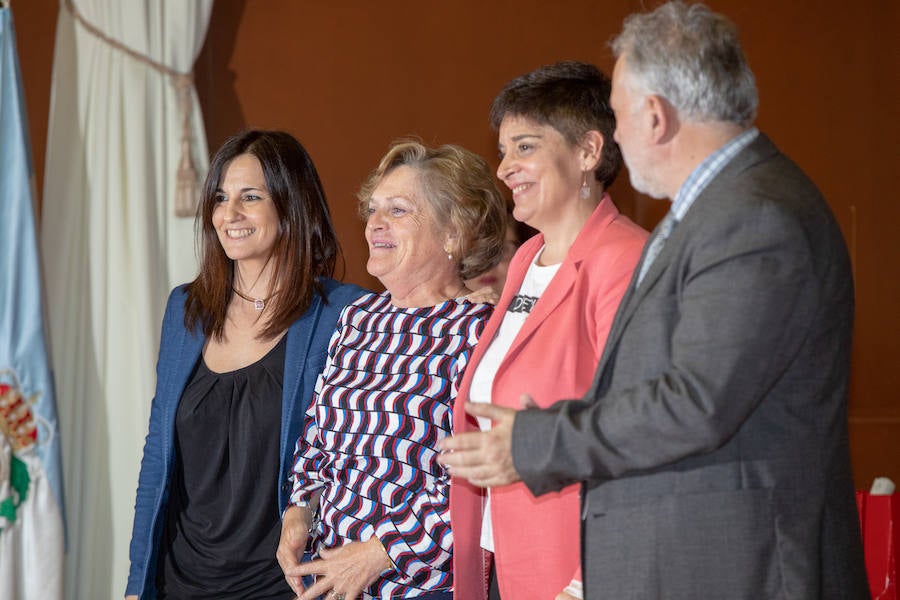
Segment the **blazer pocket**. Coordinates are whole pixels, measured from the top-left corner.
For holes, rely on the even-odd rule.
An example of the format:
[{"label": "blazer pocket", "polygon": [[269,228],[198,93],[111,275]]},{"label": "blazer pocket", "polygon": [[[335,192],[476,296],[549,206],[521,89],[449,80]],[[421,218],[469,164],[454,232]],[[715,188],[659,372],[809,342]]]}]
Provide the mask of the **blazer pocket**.
[{"label": "blazer pocket", "polygon": [[665,497],[660,507],[658,536],[660,543],[660,578],[669,598],[719,598],[733,600],[765,598],[775,600],[784,597],[781,557],[779,551],[772,490],[763,488]]},{"label": "blazer pocket", "polygon": [[750,600],[783,598],[781,567],[770,489],[745,489],[733,491],[661,497],[658,501],[629,507],[618,507],[590,514],[584,523],[585,580],[590,589],[601,591],[598,598],[688,600],[705,599]]},{"label": "blazer pocket", "polygon": [[591,512],[585,520],[583,531],[583,580],[592,597],[604,600],[641,600],[659,597],[659,575],[656,562],[658,543],[658,512],[655,504],[646,504],[638,506],[610,508],[603,512]]}]

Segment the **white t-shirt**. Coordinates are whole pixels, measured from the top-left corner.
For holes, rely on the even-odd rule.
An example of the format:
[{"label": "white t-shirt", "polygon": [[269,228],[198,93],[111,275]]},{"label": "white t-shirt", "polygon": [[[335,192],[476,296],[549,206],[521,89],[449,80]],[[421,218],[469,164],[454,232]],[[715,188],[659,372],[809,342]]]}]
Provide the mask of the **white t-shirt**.
[{"label": "white t-shirt", "polygon": [[[531,264],[516,295],[510,303],[499,328],[474,373],[470,390],[470,401],[475,402],[491,403],[494,378],[501,363],[536,303],[548,286],[561,265],[540,266],[536,263],[543,251],[542,246]],[[493,552],[493,539],[490,515],[490,491],[489,489],[483,514],[481,545],[484,549]],[[480,430],[487,431],[492,427],[489,419],[478,417]]]}]

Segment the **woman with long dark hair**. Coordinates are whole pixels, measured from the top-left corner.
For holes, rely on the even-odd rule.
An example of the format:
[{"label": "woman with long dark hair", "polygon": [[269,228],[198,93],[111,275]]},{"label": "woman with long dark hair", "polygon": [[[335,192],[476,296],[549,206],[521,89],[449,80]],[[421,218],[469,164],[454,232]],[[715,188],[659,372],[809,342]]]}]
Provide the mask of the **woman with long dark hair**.
[{"label": "woman with long dark hair", "polygon": [[131,565],[126,594],[131,598],[231,598],[284,599],[294,598],[275,557],[281,529],[280,516],[287,504],[293,450],[317,377],[324,366],[327,344],[343,307],[363,293],[360,288],[331,280],[339,249],[321,182],[306,149],[288,133],[271,131],[248,131],[228,139],[214,157],[205,182],[197,221],[201,263],[197,279],[172,291],[163,322],[155,394],[140,472],[130,553]]}]

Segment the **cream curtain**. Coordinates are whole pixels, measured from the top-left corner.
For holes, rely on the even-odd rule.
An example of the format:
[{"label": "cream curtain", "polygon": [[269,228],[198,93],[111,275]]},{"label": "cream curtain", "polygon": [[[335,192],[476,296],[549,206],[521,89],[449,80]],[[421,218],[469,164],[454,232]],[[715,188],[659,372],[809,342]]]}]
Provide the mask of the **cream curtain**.
[{"label": "cream curtain", "polygon": [[[181,122],[177,91],[170,78],[98,37],[77,21],[62,0],[57,28],[42,217],[42,250],[47,288],[51,354],[56,378],[63,457],[68,533],[66,599],[94,600],[124,596],[135,488],[155,380],[155,363],[161,320],[168,289],[196,275],[192,219],[175,217],[175,177],[180,156]],[[177,71],[189,72],[205,38],[213,0],[73,0],[76,11],[106,36]],[[203,176],[208,164],[202,116],[191,88],[193,161]]]}]

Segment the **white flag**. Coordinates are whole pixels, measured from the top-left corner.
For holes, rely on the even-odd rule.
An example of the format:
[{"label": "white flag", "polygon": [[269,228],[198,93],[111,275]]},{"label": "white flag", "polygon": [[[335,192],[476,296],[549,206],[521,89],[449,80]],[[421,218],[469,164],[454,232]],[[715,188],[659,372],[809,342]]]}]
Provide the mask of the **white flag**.
[{"label": "white flag", "polygon": [[41,283],[32,200],[32,168],[11,8],[0,8],[0,600],[60,599],[63,594],[63,566],[64,536],[61,468],[55,398],[47,356],[42,315]]}]

